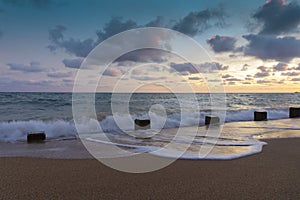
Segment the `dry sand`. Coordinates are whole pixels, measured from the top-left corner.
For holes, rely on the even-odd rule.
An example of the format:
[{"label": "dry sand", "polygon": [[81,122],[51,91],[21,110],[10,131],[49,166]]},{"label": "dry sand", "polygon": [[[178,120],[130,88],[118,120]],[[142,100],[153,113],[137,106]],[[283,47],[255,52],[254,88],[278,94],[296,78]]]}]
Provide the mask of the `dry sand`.
[{"label": "dry sand", "polygon": [[122,199],[225,199],[300,199],[300,138],[296,139],[277,139],[267,141],[269,145],[265,146],[262,153],[230,161],[196,161],[180,160],[161,170],[154,172],[143,174],[129,174],[116,171],[105,166],[96,160],[90,159],[65,160],[53,159],[25,158],[0,158],[0,199]]}]

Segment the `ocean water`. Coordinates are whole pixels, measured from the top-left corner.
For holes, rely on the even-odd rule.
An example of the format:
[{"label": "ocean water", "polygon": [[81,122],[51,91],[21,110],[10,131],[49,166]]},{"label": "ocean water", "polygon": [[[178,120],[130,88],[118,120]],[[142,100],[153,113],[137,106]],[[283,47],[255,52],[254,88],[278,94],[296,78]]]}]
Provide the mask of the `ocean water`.
[{"label": "ocean water", "polygon": [[[136,93],[131,96],[129,104],[129,112],[133,122],[127,122],[124,117],[123,128],[125,127],[127,132],[134,132],[133,120],[137,118],[148,118],[150,109],[158,105],[162,108],[166,117],[163,121],[159,115],[151,115],[151,129],[141,134],[153,134],[150,132],[155,132],[151,140],[139,140],[123,132],[115,122],[114,117],[116,117],[120,123],[123,119],[122,112],[112,117],[111,104],[112,93],[96,93],[95,98],[97,119],[92,119],[87,122],[87,127],[94,123],[99,123],[103,133],[87,133],[86,139],[93,142],[117,145],[123,148],[134,149],[138,149],[148,152],[156,152],[152,149],[161,148],[174,138],[174,134],[179,127],[184,127],[187,134],[178,140],[178,147],[182,144],[190,140],[192,127],[201,127],[193,140],[190,149],[181,157],[187,159],[202,159],[198,152],[201,145],[210,145],[206,138],[204,124],[204,116],[211,113],[210,102],[210,94],[196,94],[197,101],[191,101],[191,94],[185,94],[181,95],[185,106],[181,106],[175,94],[140,93]],[[226,113],[225,124],[222,133],[214,143],[214,150],[206,159],[231,159],[260,152],[264,143],[257,140],[258,137],[269,138],[265,136],[271,131],[276,132],[280,130],[300,130],[298,120],[288,120],[289,107],[294,106],[300,106],[300,93],[294,93],[258,94],[251,93],[245,93],[241,94],[226,94]],[[72,93],[0,93],[0,142],[8,142],[12,143],[25,141],[28,132],[41,131],[45,131],[48,139],[56,139],[70,137],[76,137],[77,133],[72,114]],[[253,112],[256,110],[266,110],[270,121],[262,123],[249,122],[253,120]],[[166,154],[159,156],[172,157],[172,152],[180,151],[180,149],[173,149]],[[104,135],[109,136],[110,140],[106,142]],[[200,113],[200,121],[195,117]],[[195,111],[195,102],[199,108]],[[121,98],[119,104],[124,104]],[[298,136],[297,132],[293,137]]]}]

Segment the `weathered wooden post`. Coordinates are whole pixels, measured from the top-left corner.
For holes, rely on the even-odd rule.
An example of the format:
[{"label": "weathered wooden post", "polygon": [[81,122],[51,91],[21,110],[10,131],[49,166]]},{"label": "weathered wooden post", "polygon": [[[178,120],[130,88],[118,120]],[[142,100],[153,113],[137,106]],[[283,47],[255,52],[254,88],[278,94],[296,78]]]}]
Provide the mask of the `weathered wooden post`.
[{"label": "weathered wooden post", "polygon": [[150,119],[135,119],[135,130],[143,130],[150,129],[150,124],[151,126],[150,122]]},{"label": "weathered wooden post", "polygon": [[219,124],[220,122],[220,120],[218,116],[209,115],[205,117],[205,125],[214,124]]},{"label": "weathered wooden post", "polygon": [[254,114],[254,121],[267,121],[267,112],[265,111],[255,111]]},{"label": "weathered wooden post", "polygon": [[300,107],[290,107],[289,110],[289,117],[291,118],[295,118],[300,117]]},{"label": "weathered wooden post", "polygon": [[45,141],[46,137],[46,136],[45,132],[30,132],[32,133],[28,133],[27,136],[27,141],[28,143],[41,142]]}]

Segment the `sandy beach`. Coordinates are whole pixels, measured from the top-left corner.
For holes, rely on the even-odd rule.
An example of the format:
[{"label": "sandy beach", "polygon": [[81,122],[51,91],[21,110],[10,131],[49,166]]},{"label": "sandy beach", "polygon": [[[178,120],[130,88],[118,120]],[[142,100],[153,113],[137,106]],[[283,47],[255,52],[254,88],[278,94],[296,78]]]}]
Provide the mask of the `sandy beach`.
[{"label": "sandy beach", "polygon": [[290,139],[279,139],[267,140],[268,145],[264,147],[263,152],[258,154],[238,159],[227,161],[199,161],[179,160],[164,169],[154,172],[143,174],[131,174],[119,172],[103,165],[95,159],[73,159],[65,160],[61,159],[21,158],[0,158],[0,199],[298,199],[300,196],[300,153],[300,138]]}]

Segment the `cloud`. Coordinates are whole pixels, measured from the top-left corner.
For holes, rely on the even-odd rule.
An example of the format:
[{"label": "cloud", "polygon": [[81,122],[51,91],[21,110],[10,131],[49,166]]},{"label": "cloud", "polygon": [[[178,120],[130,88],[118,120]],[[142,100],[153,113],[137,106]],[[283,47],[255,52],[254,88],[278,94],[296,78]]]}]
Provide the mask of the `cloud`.
[{"label": "cloud", "polygon": [[74,39],[74,38],[65,39],[64,34],[65,30],[66,32],[66,27],[59,25],[58,25],[53,29],[49,30],[49,40],[53,43],[50,45],[48,45],[49,50],[53,52],[60,48],[64,49],[68,54],[74,55],[78,57],[86,57],[89,53],[96,45],[96,44],[93,39],[90,38],[83,40]]},{"label": "cloud", "polygon": [[202,72],[206,72],[219,71],[223,71],[228,69],[229,67],[230,66],[226,66],[222,64],[216,62],[212,62],[208,63],[209,62],[198,65],[199,66],[199,70]]},{"label": "cloud", "polygon": [[156,16],[158,17],[156,19],[149,22],[144,26],[148,27],[164,27],[166,26],[165,23],[164,17],[160,16]]},{"label": "cloud", "polygon": [[255,18],[259,24],[262,24],[262,28],[260,32],[260,34],[281,34],[291,32],[297,29],[297,28],[300,23],[300,7],[296,0],[288,4],[285,0],[268,0],[263,6],[259,8],[253,16],[254,20]]},{"label": "cloud", "polygon": [[93,49],[101,42],[106,39],[118,33],[131,29],[138,27],[135,21],[131,20],[124,21],[121,17],[115,17],[110,19],[109,23],[106,23],[102,30],[99,30],[96,32],[97,38],[96,40],[89,38],[83,40],[71,38],[66,39],[63,33],[67,30],[66,27],[59,25],[49,31],[49,40],[53,43],[47,46],[50,50],[50,51],[54,52],[58,49],[63,49],[68,53],[72,55],[79,57],[86,57],[91,51]]},{"label": "cloud", "polygon": [[62,61],[65,66],[66,67],[70,68],[79,69],[84,59],[82,58],[76,58],[74,59],[65,59]]},{"label": "cloud", "polygon": [[257,80],[257,84],[267,84],[272,82],[268,80]]},{"label": "cloud", "polygon": [[270,73],[268,72],[259,72],[255,74],[254,77],[256,78],[260,78],[270,76]]},{"label": "cloud", "polygon": [[[97,38],[96,40],[89,38],[82,40],[72,38],[67,38],[63,35],[66,30],[66,27],[59,25],[49,31],[49,39],[52,43],[48,47],[50,51],[54,52],[59,49],[62,49],[68,53],[75,56],[80,57],[85,57],[101,42],[109,37],[126,30],[139,27],[133,20],[129,20],[125,21],[121,18],[112,18],[109,22],[105,24],[104,28],[100,31],[97,32]],[[116,62],[123,62],[127,61],[140,62],[161,62],[165,60],[163,57],[165,54],[156,50],[152,50],[146,49],[147,50],[142,50],[130,52],[120,57]],[[145,40],[151,40],[152,43],[158,43],[162,40],[168,40],[167,36],[161,36],[156,38],[151,37],[147,38],[137,38],[137,42],[145,42]],[[158,17],[157,19],[148,24],[154,26],[155,23],[160,23],[161,18]]]},{"label": "cloud", "polygon": [[189,80],[201,80],[201,78],[199,77],[189,77]]},{"label": "cloud", "polygon": [[237,84],[233,81],[226,83],[229,85],[233,85]]},{"label": "cloud", "polygon": [[257,35],[252,34],[243,36],[249,43],[245,48],[244,55],[253,56],[257,58],[259,58],[263,60],[267,60],[271,59],[281,61],[289,61],[297,57],[300,57],[300,40],[295,38],[296,37],[279,37],[267,35]]},{"label": "cloud", "polygon": [[53,78],[64,78],[71,77],[72,76],[72,72],[50,72],[52,73],[48,73],[47,76]]},{"label": "cloud", "polygon": [[249,82],[244,82],[241,84],[250,85],[253,83]]},{"label": "cloud", "polygon": [[242,71],[247,71],[249,66],[248,64],[244,64],[242,68]]},{"label": "cloud", "polygon": [[227,16],[223,6],[221,5],[217,7],[216,8],[208,9],[196,12],[191,12],[183,18],[176,22],[172,29],[188,35],[190,36],[194,36],[198,34],[203,32],[209,28],[214,26],[223,28],[226,24],[225,19]]},{"label": "cloud", "polygon": [[[46,47],[52,52],[55,52],[60,49],[71,55],[79,57],[75,59],[65,59],[62,61],[66,67],[73,68],[79,68],[82,62],[82,58],[85,58],[99,43],[112,36],[121,32],[135,28],[144,27],[172,27],[171,23],[166,24],[164,18],[161,16],[157,16],[154,20],[150,21],[144,25],[138,25],[136,21],[129,19],[125,20],[120,17],[113,17],[107,22],[101,30],[96,31],[96,38],[77,39],[72,37],[66,37],[65,33],[67,29],[65,26],[59,25],[49,30],[49,39],[51,44]],[[194,12],[190,13],[185,17],[174,25],[174,29],[184,32],[182,23],[191,17],[195,17],[195,21],[190,25],[197,29],[198,33],[202,32],[201,27],[203,28],[209,26],[211,22],[216,26],[222,27],[225,23],[224,19],[226,15],[222,6],[216,7],[218,8],[204,10],[199,12]],[[142,49],[144,50],[133,51],[123,55],[114,61],[119,63],[132,62],[154,62],[159,63],[167,60],[168,56],[166,52],[150,49]],[[148,42],[161,44],[162,39],[167,46],[168,39],[169,41],[171,37],[166,35],[154,38],[152,36],[148,38],[134,38],[138,40],[134,42],[148,43]],[[146,40],[152,40],[150,41],[144,41]]]},{"label": "cloud", "polygon": [[121,32],[135,28],[139,27],[138,26],[136,22],[132,20],[128,20],[124,21],[121,17],[114,17],[107,23],[106,23],[103,29],[96,32],[96,33],[98,37],[98,43],[112,36]]},{"label": "cloud", "polygon": [[66,31],[66,27],[61,25],[58,25],[54,28],[49,30],[49,40],[55,43],[58,43],[64,39],[64,37],[63,32]]},{"label": "cloud", "polygon": [[111,68],[107,68],[103,73],[104,76],[110,76],[114,77],[120,75],[121,74],[120,70],[114,67],[109,67]]},{"label": "cloud", "polygon": [[236,78],[227,78],[226,81],[234,82],[241,81],[243,80]]},{"label": "cloud", "polygon": [[32,62],[28,65],[12,63],[8,63],[7,66],[9,66],[10,70],[19,71],[27,73],[39,72],[43,72],[47,70],[48,69],[46,69],[42,67],[41,67],[39,62]]},{"label": "cloud", "polygon": [[221,77],[224,78],[224,79],[234,77],[232,75],[228,74],[224,75]]},{"label": "cloud", "polygon": [[218,52],[223,52],[234,51],[235,49],[235,45],[237,41],[234,37],[224,36],[216,35],[211,38],[207,40],[207,42],[211,47],[214,51],[215,52],[220,53]]},{"label": "cloud", "polygon": [[298,67],[295,68],[295,70],[300,70],[300,64],[299,62]]},{"label": "cloud", "polygon": [[300,75],[300,72],[288,72],[284,73],[281,73],[282,76],[296,76]]},{"label": "cloud", "polygon": [[223,7],[219,6],[220,7],[205,10],[197,12],[192,12],[190,13],[182,19],[176,22],[175,25],[165,24],[163,17],[159,16],[155,19],[149,22],[144,25],[138,25],[136,21],[129,19],[125,20],[120,17],[114,17],[109,20],[104,26],[101,30],[96,31],[97,39],[89,38],[83,40],[72,38],[74,37],[66,38],[64,36],[64,32],[66,31],[66,27],[59,25],[49,31],[49,39],[51,43],[48,47],[51,51],[55,51],[58,49],[63,49],[68,53],[80,57],[86,57],[93,48],[101,42],[106,39],[114,35],[124,31],[136,28],[143,27],[167,27],[171,28],[173,25],[173,29],[174,29],[183,33],[194,36],[202,32],[211,26],[223,27],[225,24],[224,18],[227,17]]},{"label": "cloud", "polygon": [[300,78],[294,78],[290,81],[300,81]]},{"label": "cloud", "polygon": [[191,74],[195,74],[200,72],[190,63],[170,63],[170,67],[177,71],[178,72],[187,72]]},{"label": "cloud", "polygon": [[271,70],[267,67],[263,66],[260,66],[256,68],[262,71],[260,72],[268,72]]},{"label": "cloud", "polygon": [[133,79],[143,81],[155,81],[164,80],[168,78],[164,76],[158,76],[160,77],[147,75],[141,76],[134,76],[134,75],[130,77]]},{"label": "cloud", "polygon": [[168,53],[160,50],[154,49],[142,49],[138,50],[132,51],[123,55],[118,58],[115,62],[124,62],[128,61],[135,62],[153,62],[160,63],[166,61],[167,61]]},{"label": "cloud", "polygon": [[183,73],[187,72],[191,74],[195,74],[198,73],[218,71],[227,70],[229,67],[216,62],[207,63],[209,62],[205,63],[198,64],[184,63],[170,63],[171,68],[175,69],[178,72]]},{"label": "cloud", "polygon": [[288,64],[283,63],[279,63],[273,67],[273,71],[284,71],[288,69]]}]

